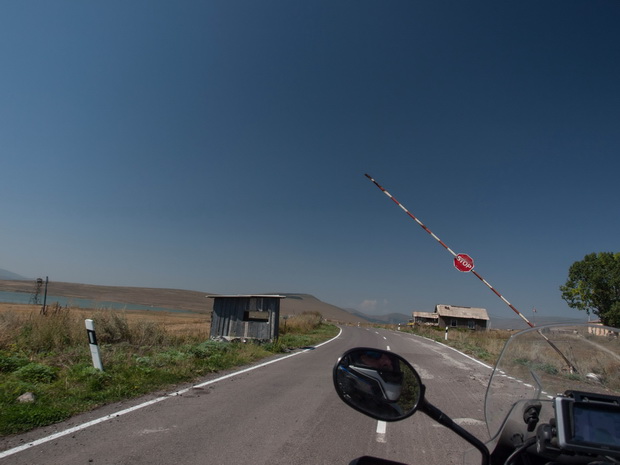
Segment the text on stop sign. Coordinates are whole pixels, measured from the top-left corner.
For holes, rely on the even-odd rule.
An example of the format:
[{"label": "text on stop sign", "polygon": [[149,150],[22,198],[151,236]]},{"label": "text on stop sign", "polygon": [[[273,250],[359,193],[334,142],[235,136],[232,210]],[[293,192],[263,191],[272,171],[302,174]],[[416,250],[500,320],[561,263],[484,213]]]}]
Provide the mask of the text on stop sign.
[{"label": "text on stop sign", "polygon": [[474,267],[474,263],[472,258],[466,254],[457,254],[454,259],[454,265],[458,270],[463,272],[467,272],[471,271]]}]

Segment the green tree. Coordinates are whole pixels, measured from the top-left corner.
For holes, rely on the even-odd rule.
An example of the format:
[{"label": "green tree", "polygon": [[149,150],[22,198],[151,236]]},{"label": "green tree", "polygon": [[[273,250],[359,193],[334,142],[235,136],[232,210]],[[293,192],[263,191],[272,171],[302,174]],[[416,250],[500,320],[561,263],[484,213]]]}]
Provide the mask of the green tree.
[{"label": "green tree", "polygon": [[600,252],[586,255],[583,260],[573,263],[570,268],[567,282],[560,287],[562,297],[570,307],[585,311],[589,314],[591,313],[599,317],[603,324],[615,327],[620,327],[620,253]]}]

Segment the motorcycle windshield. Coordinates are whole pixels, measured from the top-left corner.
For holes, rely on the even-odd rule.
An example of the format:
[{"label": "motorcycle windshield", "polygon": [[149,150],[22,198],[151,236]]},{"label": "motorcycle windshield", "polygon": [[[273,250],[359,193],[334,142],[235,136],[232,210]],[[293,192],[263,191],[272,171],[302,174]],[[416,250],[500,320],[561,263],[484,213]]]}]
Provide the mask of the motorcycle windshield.
[{"label": "motorcycle windshield", "polygon": [[547,423],[554,415],[552,400],[555,396],[571,390],[610,395],[620,395],[620,341],[618,329],[597,325],[581,324],[579,325],[551,325],[532,328],[513,335],[507,342],[497,362],[488,386],[485,401],[485,416],[490,437],[495,438],[507,420],[514,421],[525,431],[527,427],[523,418],[523,412],[528,401],[538,401],[541,405],[540,422]]}]

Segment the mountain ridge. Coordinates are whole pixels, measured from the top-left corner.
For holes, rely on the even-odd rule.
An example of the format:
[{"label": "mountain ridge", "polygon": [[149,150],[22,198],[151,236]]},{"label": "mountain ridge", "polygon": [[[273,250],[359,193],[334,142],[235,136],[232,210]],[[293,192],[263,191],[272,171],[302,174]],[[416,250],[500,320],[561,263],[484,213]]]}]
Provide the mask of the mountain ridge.
[{"label": "mountain ridge", "polygon": [[0,280],[27,280],[28,278],[22,276],[5,269],[0,269]]}]

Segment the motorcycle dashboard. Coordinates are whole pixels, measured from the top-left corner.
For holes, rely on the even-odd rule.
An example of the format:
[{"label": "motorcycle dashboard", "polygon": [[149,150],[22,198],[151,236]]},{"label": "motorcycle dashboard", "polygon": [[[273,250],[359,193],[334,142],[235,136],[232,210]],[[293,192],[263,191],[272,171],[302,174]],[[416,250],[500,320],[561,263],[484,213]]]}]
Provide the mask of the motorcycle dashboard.
[{"label": "motorcycle dashboard", "polygon": [[565,397],[556,397],[555,404],[559,446],[563,449],[570,451],[594,454],[620,456],[620,445],[618,441],[620,434],[620,405],[606,403],[578,401],[573,398]]}]

